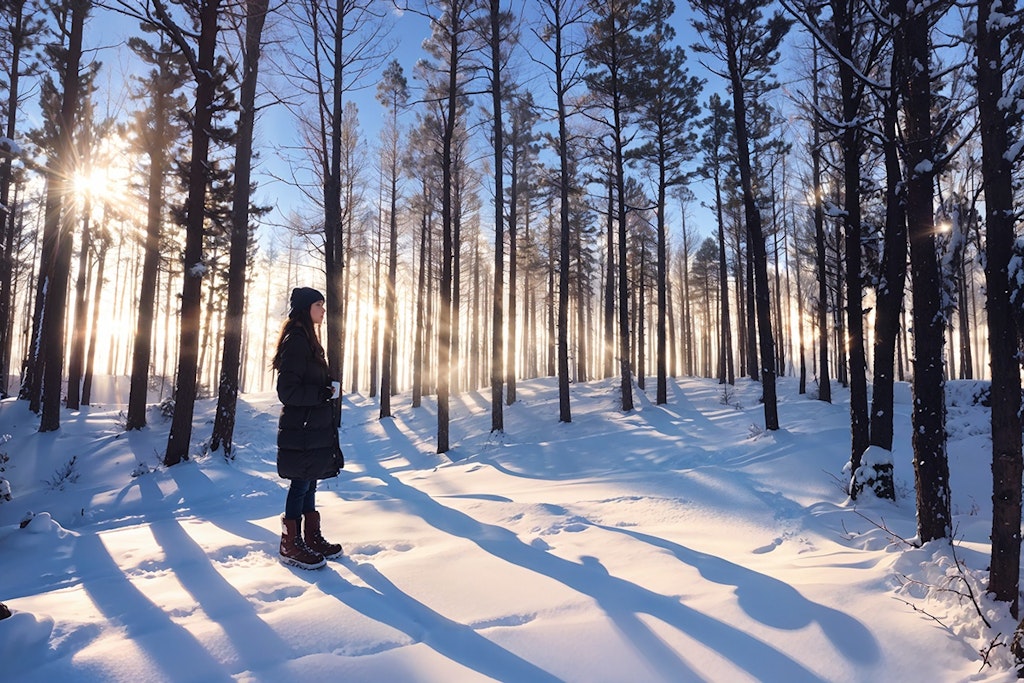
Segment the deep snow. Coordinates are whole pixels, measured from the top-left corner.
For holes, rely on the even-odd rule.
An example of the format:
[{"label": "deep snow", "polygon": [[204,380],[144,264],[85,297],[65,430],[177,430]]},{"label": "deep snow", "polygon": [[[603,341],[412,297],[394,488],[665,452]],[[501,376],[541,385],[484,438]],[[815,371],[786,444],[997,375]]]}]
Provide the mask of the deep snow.
[{"label": "deep snow", "polygon": [[[11,483],[13,500],[0,503],[0,598],[14,613],[0,624],[0,681],[478,681],[1000,681],[1014,680],[1006,643],[1015,625],[1004,608],[984,598],[991,515],[988,412],[975,401],[982,384],[956,381],[948,386],[951,481],[956,542],[910,546],[916,528],[909,437],[910,391],[900,384],[895,469],[899,502],[847,500],[840,481],[849,450],[848,394],[836,386],[834,406],[797,394],[795,379],[779,381],[781,431],[764,432],[758,385],[745,380],[726,390],[712,380],[672,380],[667,405],[657,407],[642,395],[634,413],[621,413],[615,379],[572,386],[572,424],[559,423],[555,380],[522,382],[502,435],[490,433],[490,403],[478,392],[453,400],[452,453],[436,455],[434,405],[409,409],[407,395],[395,398],[396,418],[379,421],[376,400],[346,395],[341,436],[348,464],[341,477],[322,483],[318,499],[327,538],[344,544],[346,556],[315,572],[282,566],[276,554],[286,483],[276,477],[274,444],[278,404],[273,393],[241,396],[233,462],[214,452],[167,469],[158,464],[169,426],[154,406],[149,429],[125,434],[116,402],[64,414],[61,431],[42,435],[24,401],[0,402],[2,476]],[[214,401],[198,403],[193,451],[200,454],[211,430]],[[972,592],[991,626],[978,617]]]}]

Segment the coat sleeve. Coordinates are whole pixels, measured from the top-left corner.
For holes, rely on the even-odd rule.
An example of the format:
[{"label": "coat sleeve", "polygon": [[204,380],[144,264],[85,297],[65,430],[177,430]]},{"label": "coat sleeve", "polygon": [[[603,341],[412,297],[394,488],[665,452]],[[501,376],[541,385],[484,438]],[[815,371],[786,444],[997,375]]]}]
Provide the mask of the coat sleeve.
[{"label": "coat sleeve", "polygon": [[305,337],[301,335],[289,335],[283,342],[281,360],[277,382],[277,392],[279,400],[285,405],[302,406],[313,406],[325,402],[325,392],[329,392],[329,388],[310,383],[306,376],[308,366],[312,359],[312,352]]}]

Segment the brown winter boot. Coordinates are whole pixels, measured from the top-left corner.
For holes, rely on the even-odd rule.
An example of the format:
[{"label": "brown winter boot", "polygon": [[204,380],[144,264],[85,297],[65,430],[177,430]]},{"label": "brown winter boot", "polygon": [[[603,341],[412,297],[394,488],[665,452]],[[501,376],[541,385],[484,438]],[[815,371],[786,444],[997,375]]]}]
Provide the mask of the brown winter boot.
[{"label": "brown winter boot", "polygon": [[289,519],[282,517],[282,535],[280,545],[280,561],[284,564],[295,566],[304,569],[317,569],[323,567],[326,563],[323,555],[310,549],[303,540],[300,533],[300,520]]},{"label": "brown winter boot", "polygon": [[335,558],[341,556],[343,552],[342,545],[328,542],[321,536],[320,517],[320,513],[316,511],[303,513],[304,525],[304,540],[306,544],[310,549],[323,555],[324,558],[329,559]]}]

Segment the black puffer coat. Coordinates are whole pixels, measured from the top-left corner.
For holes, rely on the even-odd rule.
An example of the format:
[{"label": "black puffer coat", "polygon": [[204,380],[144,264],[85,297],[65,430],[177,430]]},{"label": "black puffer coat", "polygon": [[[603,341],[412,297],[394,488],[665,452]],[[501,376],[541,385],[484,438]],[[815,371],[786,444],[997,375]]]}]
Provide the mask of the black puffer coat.
[{"label": "black puffer coat", "polygon": [[277,384],[278,396],[283,405],[280,417],[277,440],[278,450],[277,465],[279,476],[288,479],[315,480],[337,476],[344,463],[338,439],[327,366],[322,360],[315,357],[306,333],[301,327],[295,326],[285,337],[282,343]]}]

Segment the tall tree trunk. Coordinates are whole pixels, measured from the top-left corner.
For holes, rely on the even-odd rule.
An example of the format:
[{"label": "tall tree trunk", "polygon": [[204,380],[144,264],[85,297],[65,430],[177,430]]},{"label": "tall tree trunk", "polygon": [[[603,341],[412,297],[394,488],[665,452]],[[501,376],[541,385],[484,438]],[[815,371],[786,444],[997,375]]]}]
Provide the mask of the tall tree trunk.
[{"label": "tall tree trunk", "polygon": [[[508,217],[509,266],[508,285],[508,309],[506,315],[508,321],[504,363],[505,379],[505,401],[508,406],[516,402],[517,365],[518,346],[517,337],[519,325],[517,316],[518,310],[517,288],[518,270],[518,207],[520,199],[519,152],[513,149],[511,155],[510,177],[509,181],[510,191]],[[513,128],[513,138],[518,142],[523,132]],[[529,220],[529,207],[527,209],[527,220]]]},{"label": "tall tree trunk", "polygon": [[562,28],[560,24],[555,34],[555,71],[558,127],[559,181],[559,209],[560,223],[557,322],[557,352],[559,399],[559,421],[569,423],[572,419],[570,406],[569,385],[568,338],[569,264],[570,254],[570,208],[569,201],[570,183],[566,95],[569,91],[565,79]]},{"label": "tall tree trunk", "polygon": [[870,443],[889,451],[893,448],[894,392],[894,370],[903,366],[895,358],[901,323],[907,267],[907,233],[903,176],[897,147],[898,91],[896,87],[898,66],[894,59],[891,80],[893,86],[883,102],[883,153],[886,171],[886,208],[884,246],[882,261],[882,282],[876,289],[874,368],[871,413]]},{"label": "tall tree trunk", "polygon": [[839,56],[838,65],[843,114],[842,142],[844,189],[843,229],[845,240],[847,338],[850,387],[851,448],[850,471],[855,475],[849,486],[849,493],[854,500],[859,492],[856,475],[861,463],[861,457],[869,444],[869,423],[867,401],[866,360],[864,345],[864,327],[861,244],[862,235],[860,198],[862,135],[858,122],[861,108],[862,88],[854,71],[854,3],[850,0],[833,0],[831,4],[836,30],[836,45]]},{"label": "tall tree trunk", "polygon": [[1016,4],[1005,0],[979,0],[977,24],[977,71],[978,105],[982,142],[982,165],[986,212],[986,283],[991,373],[991,411],[993,488],[992,547],[988,590],[996,600],[1009,603],[1011,614],[1016,618],[1018,614],[1021,533],[1022,436],[1021,431],[1021,381],[1019,360],[1020,342],[1012,293],[1015,289],[1009,271],[1015,237],[1015,214],[1012,161],[1008,157],[1010,142],[1005,109],[999,105],[1006,94],[1003,83],[1004,63],[1002,47],[1006,39],[1004,25],[993,22],[993,15],[1008,16]]},{"label": "tall tree trunk", "polygon": [[638,268],[638,287],[633,289],[636,297],[635,306],[635,346],[637,357],[636,372],[638,388],[643,392],[646,388],[645,378],[646,372],[646,324],[645,320],[646,298],[646,262],[647,258],[646,247],[646,242],[641,244]]},{"label": "tall tree trunk", "polygon": [[270,0],[247,0],[246,13],[245,50],[243,60],[243,76],[240,89],[240,110],[236,143],[234,192],[231,219],[231,233],[225,327],[219,383],[218,401],[211,441],[211,450],[217,450],[223,442],[225,458],[233,458],[233,443],[243,339],[249,236],[249,216],[253,134],[256,110],[255,103],[262,35]]},{"label": "tall tree trunk", "polygon": [[437,376],[437,453],[446,453],[450,448],[450,411],[449,400],[452,372],[453,336],[457,336],[453,291],[453,270],[457,240],[453,206],[456,184],[453,180],[453,154],[459,98],[458,72],[460,67],[459,57],[463,46],[460,42],[462,14],[461,5],[452,8],[449,20],[454,23],[449,28],[446,104],[446,109],[443,114],[443,127],[441,168],[442,174],[442,251],[441,274],[439,286],[440,305],[437,336],[438,349]]},{"label": "tall tree trunk", "polygon": [[753,381],[760,381],[758,357],[758,348],[757,335],[758,329],[756,313],[754,265],[748,237],[748,249],[743,253],[746,270],[745,287],[746,303],[745,312],[746,328],[746,355],[747,375]]},{"label": "tall tree trunk", "polygon": [[716,171],[714,179],[715,199],[717,218],[718,240],[718,256],[720,319],[720,329],[721,333],[719,357],[719,383],[735,385],[735,371],[732,350],[732,333],[730,315],[728,280],[728,269],[725,242],[725,232],[720,179]]},{"label": "tall tree trunk", "polygon": [[368,348],[370,356],[369,379],[369,387],[368,396],[372,398],[377,396],[378,389],[379,367],[382,346],[380,330],[381,320],[380,310],[381,286],[381,265],[383,249],[383,220],[377,220],[376,243],[372,251],[372,255],[374,268],[372,281],[373,302],[371,316],[371,330]]},{"label": "tall tree trunk", "polygon": [[691,313],[694,307],[691,296],[689,263],[690,245],[690,235],[685,216],[685,208],[681,212],[682,242],[681,268],[682,272],[681,285],[682,297],[684,364],[684,373],[691,377],[694,373],[694,327]]},{"label": "tall tree trunk", "polygon": [[806,395],[807,379],[806,348],[805,321],[805,306],[804,299],[805,293],[803,285],[802,269],[799,257],[799,252],[796,247],[795,220],[790,223],[794,228],[793,241],[794,247],[795,273],[796,287],[798,330],[797,328],[798,340],[799,370],[798,391],[800,395]]},{"label": "tall tree trunk", "polygon": [[575,250],[577,254],[577,271],[575,279],[576,321],[576,382],[588,382],[587,357],[588,353],[586,315],[587,308],[586,295],[589,279],[584,269],[583,260],[583,240],[582,230],[578,228],[575,232]]},{"label": "tall tree trunk", "polygon": [[133,345],[132,366],[126,424],[127,431],[140,429],[146,425],[146,412],[155,310],[158,272],[160,260],[160,235],[162,223],[164,174],[167,166],[167,148],[165,142],[168,119],[168,93],[161,86],[163,78],[154,90],[150,108],[153,128],[148,141],[148,154],[150,161],[148,181],[147,226],[142,274],[139,295],[139,311]]},{"label": "tall tree trunk", "polygon": [[[627,210],[625,195],[624,149],[619,107],[614,107],[613,115],[615,120],[614,130],[615,144],[615,174],[618,240],[617,248],[619,311],[619,338],[621,410],[627,412],[634,410],[630,361],[631,357],[629,319],[629,280],[628,276],[626,239],[627,231]],[[634,283],[641,287],[643,283]]]},{"label": "tall tree trunk", "polygon": [[86,333],[88,321],[87,284],[89,253],[91,246],[91,198],[86,195],[81,218],[82,230],[75,290],[74,322],[72,326],[72,341],[68,363],[67,408],[71,410],[79,410],[81,406],[81,385],[86,348]]},{"label": "tall tree trunk", "polygon": [[[82,384],[82,403],[87,405],[91,404],[91,394],[94,375],[94,368],[97,343],[97,333],[100,322],[98,316],[94,314],[90,323],[88,344],[85,362],[85,366]],[[103,280],[107,249],[104,237],[104,243],[99,252],[96,265],[96,272],[94,279],[91,309],[98,312],[101,296],[101,288]]]},{"label": "tall tree trunk", "polygon": [[79,75],[85,19],[91,7],[90,0],[73,0],[70,4],[71,22],[65,61],[64,90],[58,127],[57,148],[47,185],[46,216],[47,232],[53,241],[50,251],[51,258],[42,310],[41,334],[43,365],[41,394],[42,410],[39,432],[47,432],[59,429],[64,358],[67,299],[73,244],[73,199],[71,183],[75,162],[74,130],[81,89]]},{"label": "tall tree trunk", "polygon": [[[346,251],[342,204],[342,183],[343,91],[343,52],[346,3],[338,2],[335,8],[335,19],[332,38],[333,69],[330,75],[331,91],[322,95],[324,101],[330,104],[325,130],[321,131],[322,138],[328,138],[323,150],[325,162],[323,194],[324,200],[324,247],[326,286],[326,304],[329,311],[324,326],[326,339],[325,350],[331,376],[344,385],[346,317],[348,313],[345,284],[350,270],[345,260]],[[336,401],[336,421],[340,426],[342,401]]]},{"label": "tall tree trunk", "polygon": [[667,339],[666,320],[668,304],[667,232],[665,223],[666,183],[666,172],[665,163],[659,163],[659,172],[657,208],[657,298],[656,333],[656,405],[667,404]]},{"label": "tall tree trunk", "polygon": [[397,316],[397,293],[398,229],[397,209],[398,197],[398,179],[397,154],[393,154],[390,166],[390,191],[388,269],[386,285],[384,333],[379,417],[391,417],[391,396],[395,393],[394,388],[395,355]]},{"label": "tall tree trunk", "polygon": [[[15,209],[16,202],[11,202],[11,191],[15,184],[12,157],[4,154],[0,160],[0,398],[7,398],[9,390],[8,379],[10,374],[13,342],[12,334],[13,330],[14,248],[16,230]],[[25,9],[25,0],[11,0],[8,5],[11,21],[8,29],[10,40],[10,59],[7,89],[8,97],[6,110],[5,137],[15,140],[20,94],[20,81],[27,15]]]},{"label": "tall tree trunk", "polygon": [[460,141],[453,139],[454,153],[452,175],[452,277],[450,317],[451,323],[451,346],[450,363],[451,385],[457,392],[465,389],[465,383],[462,342],[462,229],[464,213],[463,208],[463,164]]},{"label": "tall tree trunk", "polygon": [[551,208],[548,218],[549,223],[548,230],[547,259],[548,263],[547,272],[547,287],[545,304],[546,322],[546,332],[545,347],[547,351],[545,360],[546,368],[546,376],[553,377],[557,376],[557,345],[558,333],[556,327],[556,301],[557,297],[556,288],[556,279],[557,253],[555,241],[554,223],[555,217]]},{"label": "tall tree trunk", "polygon": [[905,167],[909,169],[906,183],[907,215],[913,295],[914,362],[912,436],[917,499],[918,535],[922,543],[951,536],[949,473],[946,451],[944,371],[943,364],[944,318],[941,307],[940,273],[936,255],[934,208],[934,190],[936,144],[931,117],[933,106],[930,31],[931,11],[919,11],[897,2],[894,7],[900,23],[896,41],[905,70],[900,85],[904,103],[904,131]]},{"label": "tall tree trunk", "polygon": [[[831,403],[831,384],[829,363],[828,286],[827,259],[824,220],[823,198],[823,189],[820,182],[821,175],[820,128],[816,117],[813,125],[812,162],[812,177],[815,183],[814,194],[813,219],[815,234],[815,243],[817,282],[817,302],[818,348],[818,400]],[[814,79],[814,99],[816,107],[819,100],[817,79]]]},{"label": "tall tree trunk", "polygon": [[[489,0],[491,94],[492,98],[494,174],[494,245],[493,302],[492,312],[490,377],[491,381],[491,431],[502,431],[504,427],[502,393],[503,389],[504,321],[504,162],[504,142],[503,138],[501,46],[503,42],[501,38],[502,16],[499,0]],[[515,289],[513,281],[509,289]]]},{"label": "tall tree trunk", "polygon": [[606,247],[606,266],[604,282],[603,312],[604,334],[604,377],[611,377],[614,370],[613,366],[615,341],[615,303],[616,281],[616,265],[614,229],[614,211],[615,207],[613,178],[609,172],[607,184],[608,195],[607,200]]},{"label": "tall tree trunk", "polygon": [[961,252],[961,257],[958,261],[958,299],[960,303],[958,310],[958,347],[960,351],[960,379],[973,379],[973,359],[971,337],[972,326],[970,316],[970,308],[971,294],[968,289],[968,276],[966,260]]},{"label": "tall tree trunk", "polygon": [[186,207],[186,240],[184,254],[184,272],[181,301],[179,354],[175,390],[175,406],[164,461],[165,466],[171,466],[188,457],[192,432],[192,420],[196,397],[201,305],[202,277],[206,269],[203,260],[203,243],[211,124],[215,98],[215,84],[214,77],[220,0],[206,0],[200,8],[200,31],[197,60],[192,66],[196,84],[191,157],[189,172],[189,189]]},{"label": "tall tree trunk", "polygon": [[425,310],[427,304],[427,252],[430,243],[429,236],[430,231],[429,212],[430,197],[426,177],[422,181],[424,205],[421,221],[416,309],[416,322],[414,330],[413,349],[412,388],[412,400],[411,405],[415,408],[420,406],[423,392],[424,338]]}]

